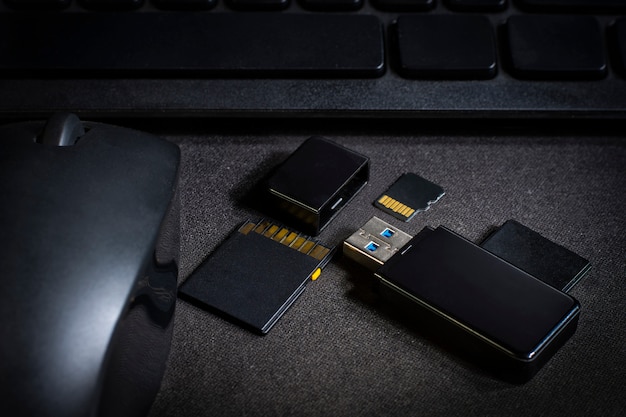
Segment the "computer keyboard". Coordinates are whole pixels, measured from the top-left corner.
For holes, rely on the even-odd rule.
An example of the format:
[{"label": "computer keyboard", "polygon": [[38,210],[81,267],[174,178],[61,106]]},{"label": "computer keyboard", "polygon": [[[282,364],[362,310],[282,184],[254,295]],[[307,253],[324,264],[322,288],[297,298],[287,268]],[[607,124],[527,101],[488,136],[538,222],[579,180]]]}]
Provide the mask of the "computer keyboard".
[{"label": "computer keyboard", "polygon": [[4,0],[0,5],[0,113],[4,117],[42,116],[61,109],[93,117],[199,116],[369,117],[462,118],[626,118],[626,0],[162,0]]}]

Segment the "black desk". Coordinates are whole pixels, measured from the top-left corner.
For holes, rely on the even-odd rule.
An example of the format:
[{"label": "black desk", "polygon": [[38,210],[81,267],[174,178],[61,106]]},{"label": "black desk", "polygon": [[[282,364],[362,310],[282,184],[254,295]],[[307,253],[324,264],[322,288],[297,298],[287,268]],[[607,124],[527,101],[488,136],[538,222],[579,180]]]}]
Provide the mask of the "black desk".
[{"label": "black desk", "polygon": [[[400,129],[373,120],[365,124],[319,121],[299,122],[227,120],[157,128],[153,122],[137,125],[180,144],[182,155],[180,186],[182,207],[180,281],[184,281],[194,269],[240,223],[259,214],[241,202],[256,180],[313,134],[323,135],[371,158],[371,181],[320,236],[328,244],[338,244],[374,214],[412,234],[426,225],[444,225],[476,242],[511,217],[590,260],[594,267],[571,293],[583,305],[578,331],[531,381],[519,387],[493,378],[456,357],[420,333],[419,326],[399,318],[380,305],[365,280],[347,259],[336,258],[264,338],[179,300],[168,370],[150,416],[313,415],[465,416],[538,415],[622,415],[626,410],[624,387],[626,380],[626,194],[626,138],[594,127],[555,125],[508,126],[505,121],[488,130],[477,124],[455,125],[454,121],[404,123]],[[372,206],[373,200],[403,172],[415,172],[443,186],[447,194],[428,211],[403,224]]]}]

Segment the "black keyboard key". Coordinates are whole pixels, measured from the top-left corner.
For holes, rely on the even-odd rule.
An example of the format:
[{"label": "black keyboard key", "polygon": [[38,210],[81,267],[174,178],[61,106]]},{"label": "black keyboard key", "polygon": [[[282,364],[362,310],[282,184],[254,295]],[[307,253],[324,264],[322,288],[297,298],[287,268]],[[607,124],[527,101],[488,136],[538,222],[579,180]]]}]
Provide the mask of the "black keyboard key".
[{"label": "black keyboard key", "polygon": [[145,0],[80,0],[79,2],[81,5],[83,7],[90,10],[105,11],[111,11],[134,10],[140,8],[143,4]]},{"label": "black keyboard key", "polygon": [[510,56],[511,69],[514,75],[521,78],[538,79],[599,79],[605,76],[607,68],[603,44],[603,36],[599,25],[596,19],[590,16],[559,16],[517,15],[509,17],[506,26],[506,32]]},{"label": "black keyboard key", "polygon": [[213,8],[217,4],[217,0],[152,0],[152,2],[157,8],[165,10],[207,10]]},{"label": "black keyboard key", "polygon": [[385,72],[382,27],[377,17],[366,15],[256,13],[153,13],[74,13],[46,14],[8,13],[0,14],[0,69],[14,74],[61,75],[92,76],[96,74],[104,76],[134,75],[144,76],[187,77],[192,76],[265,77],[331,76],[337,78],[364,77],[378,77]]},{"label": "black keyboard key", "polygon": [[552,11],[565,13],[574,12],[615,12],[626,11],[626,0],[518,0],[518,3],[521,8],[536,11]]},{"label": "black keyboard key", "polygon": [[612,28],[612,31],[615,38],[614,40],[615,50],[615,66],[622,76],[626,76],[626,18],[621,18],[616,21]]},{"label": "black keyboard key", "polygon": [[504,10],[507,6],[507,0],[447,0],[446,3],[450,9],[461,11],[468,11],[472,12],[483,11],[497,11]]},{"label": "black keyboard key", "polygon": [[427,11],[433,9],[436,3],[435,0],[372,0],[372,4],[377,8],[381,10],[390,11]]},{"label": "black keyboard key", "polygon": [[61,10],[67,8],[70,4],[72,0],[4,0],[4,3],[9,7],[16,10]]},{"label": "black keyboard key", "polygon": [[282,10],[288,7],[290,3],[290,0],[226,0],[226,3],[232,8],[236,10],[258,11],[265,10]]},{"label": "black keyboard key", "polygon": [[402,15],[397,20],[396,31],[399,60],[399,71],[404,77],[419,78],[462,79],[487,79],[495,76],[497,58],[493,28],[488,19],[482,16],[470,15]]},{"label": "black keyboard key", "polygon": [[362,7],[364,0],[300,0],[300,2],[304,8],[311,10],[318,11],[354,11],[359,9]]}]

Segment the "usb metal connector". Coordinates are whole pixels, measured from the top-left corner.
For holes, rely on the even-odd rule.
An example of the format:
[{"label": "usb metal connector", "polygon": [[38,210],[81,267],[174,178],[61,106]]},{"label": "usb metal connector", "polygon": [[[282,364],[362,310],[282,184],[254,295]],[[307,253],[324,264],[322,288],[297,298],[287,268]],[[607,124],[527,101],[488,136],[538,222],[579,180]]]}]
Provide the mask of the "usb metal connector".
[{"label": "usb metal connector", "polygon": [[390,224],[374,216],[347,239],[343,242],[343,252],[346,256],[373,271],[377,270],[381,266],[409,242],[412,238],[412,236],[396,228]]}]

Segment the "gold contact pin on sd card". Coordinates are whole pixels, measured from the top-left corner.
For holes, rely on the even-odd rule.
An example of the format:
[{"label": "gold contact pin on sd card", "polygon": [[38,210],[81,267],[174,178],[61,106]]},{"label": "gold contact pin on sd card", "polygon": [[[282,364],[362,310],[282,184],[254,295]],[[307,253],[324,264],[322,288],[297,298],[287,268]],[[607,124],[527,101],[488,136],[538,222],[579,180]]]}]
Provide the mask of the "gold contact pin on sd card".
[{"label": "gold contact pin on sd card", "polygon": [[442,187],[427,180],[413,173],[405,173],[395,183],[374,202],[374,205],[391,215],[403,221],[408,221],[418,212],[427,210],[430,206],[439,200],[445,193]]},{"label": "gold contact pin on sd card", "polygon": [[334,253],[334,249],[323,244],[317,240],[266,220],[255,222],[246,222],[214,251],[193,273],[180,287],[179,293],[184,299],[232,320],[239,324],[263,334],[267,333],[304,290],[307,283],[317,279]]}]

